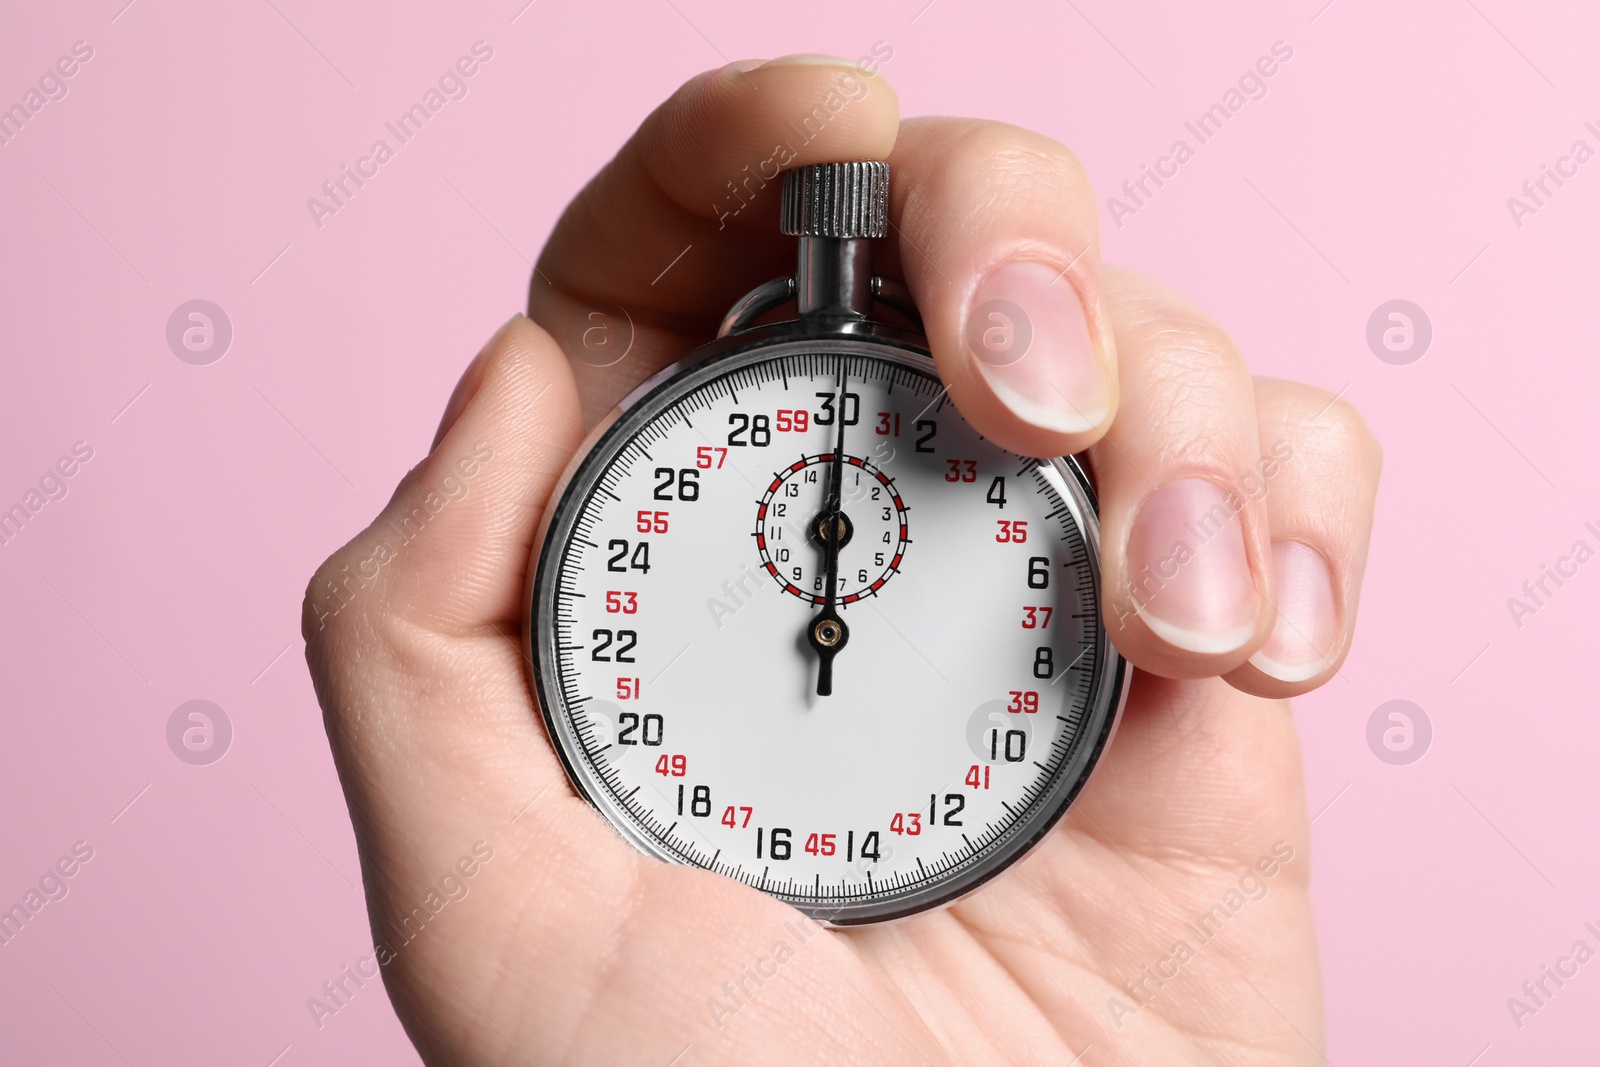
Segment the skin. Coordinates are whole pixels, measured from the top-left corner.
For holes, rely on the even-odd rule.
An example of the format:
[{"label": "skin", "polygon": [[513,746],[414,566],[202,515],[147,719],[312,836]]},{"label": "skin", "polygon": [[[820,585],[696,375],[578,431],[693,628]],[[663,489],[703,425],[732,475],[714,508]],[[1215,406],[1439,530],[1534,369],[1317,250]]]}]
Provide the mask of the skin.
[{"label": "skin", "polygon": [[[531,284],[528,317],[514,317],[472,362],[448,404],[432,452],[403,479],[382,516],[324,563],[306,593],[307,655],[356,832],[374,937],[389,948],[382,976],[405,1028],[428,1064],[1263,1064],[1324,1062],[1321,990],[1309,895],[1309,844],[1297,736],[1284,698],[1316,688],[1335,673],[1349,648],[1382,454],[1351,407],[1308,385],[1252,377],[1230,338],[1205,316],[1153,281],[1099,263],[1095,202],[1081,168],[1066,147],[1023,129],[964,119],[899,120],[897,98],[879,76],[788,163],[887,158],[894,168],[893,235],[880,254],[880,272],[906,281],[924,314],[940,373],[962,413],[993,441],[1034,456],[1087,451],[1102,500],[1107,625],[1137,670],[1122,726],[1096,774],[1064,821],[1012,870],[955,906],[887,926],[838,932],[803,923],[789,907],[721,876],[650,860],[626,845],[568,785],[527,687],[519,618],[530,551],[553,486],[586,431],[628,388],[714,333],[719,314],[746,289],[790,269],[791,241],[775,236],[776,184],[730,219],[725,182],[771,154],[789,122],[855,71],[841,60],[802,59],[709,71],[680,88],[576,199],[553,232]],[[1117,590],[1133,516],[1152,487],[1194,473],[1233,486],[1278,441],[1297,457],[1239,516],[1260,606],[1255,638],[1233,653],[1203,656],[1164,644]],[[1100,425],[1062,435],[1019,420],[987,387],[960,340],[969,296],[988,267],[1015,257],[1061,266],[1065,297],[1079,298],[1115,401]],[[1248,662],[1275,625],[1270,544],[1287,537],[1317,550],[1331,569],[1339,626],[1323,672],[1283,683]],[[599,369],[563,352],[591,311],[621,306],[635,329],[627,359]],[[402,546],[392,531],[417,508],[437,512]],[[1226,917],[1214,937],[1194,925],[1216,904]],[[459,864],[477,844],[493,854],[464,878]]]}]

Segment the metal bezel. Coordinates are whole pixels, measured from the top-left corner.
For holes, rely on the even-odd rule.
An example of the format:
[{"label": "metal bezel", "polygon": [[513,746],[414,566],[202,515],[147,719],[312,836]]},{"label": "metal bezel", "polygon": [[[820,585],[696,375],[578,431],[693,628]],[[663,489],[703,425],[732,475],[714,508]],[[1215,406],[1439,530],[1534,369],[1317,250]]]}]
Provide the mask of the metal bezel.
[{"label": "metal bezel", "polygon": [[[669,862],[691,865],[640,830],[626,811],[577,764],[583,759],[560,689],[546,674],[555,672],[555,628],[538,625],[538,620],[553,617],[554,581],[550,577],[582,507],[625,441],[678,398],[727,373],[764,360],[802,352],[844,351],[896,362],[938,381],[922,336],[894,326],[863,320],[824,322],[803,319],[758,328],[721,338],[697,349],[641,384],[596,428],[571,461],[552,494],[530,562],[524,605],[524,654],[547,734],[573,787],[626,840],[645,854]],[[838,927],[891,921],[948,905],[981,887],[1025,856],[1060,820],[1089,778],[1116,729],[1127,697],[1128,665],[1113,646],[1102,617],[1098,642],[1099,663],[1082,731],[1045,792],[1049,803],[1036,804],[1027,818],[1013,826],[989,851],[939,882],[909,892],[829,906],[773,894],[819,922]],[[1060,491],[1085,538],[1097,599],[1101,594],[1098,507],[1087,475],[1075,457],[1047,459],[1061,481]]]}]

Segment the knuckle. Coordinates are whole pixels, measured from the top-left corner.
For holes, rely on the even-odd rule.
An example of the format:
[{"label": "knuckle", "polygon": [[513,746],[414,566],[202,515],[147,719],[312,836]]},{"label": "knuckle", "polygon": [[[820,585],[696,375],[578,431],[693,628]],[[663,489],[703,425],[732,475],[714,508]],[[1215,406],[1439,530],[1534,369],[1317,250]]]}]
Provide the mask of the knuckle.
[{"label": "knuckle", "polygon": [[990,120],[933,118],[907,120],[902,129],[922,145],[917,154],[939,162],[918,176],[919,200],[925,197],[938,203],[945,218],[954,203],[970,218],[979,218],[996,210],[1016,210],[1047,206],[1058,213],[1063,203],[1081,207],[1090,218],[1094,217],[1092,189],[1082,164],[1069,148],[1049,137],[1023,128]]},{"label": "knuckle", "polygon": [[1262,412],[1262,425],[1276,425],[1280,433],[1298,438],[1302,445],[1349,467],[1377,472],[1381,467],[1383,454],[1381,444],[1358,409],[1343,396],[1311,384],[1260,378],[1257,386]]},{"label": "knuckle", "polygon": [[349,630],[354,615],[344,597],[345,591],[340,584],[348,568],[343,558],[346,549],[340,549],[326,559],[309,579],[303,596],[301,622],[302,635],[309,652],[315,654],[334,642],[336,635]]},{"label": "knuckle", "polygon": [[1129,271],[1108,270],[1108,293],[1119,351],[1148,352],[1150,372],[1165,384],[1184,385],[1210,381],[1215,375],[1234,377],[1245,371],[1245,361],[1232,337],[1207,315],[1169,290]]},{"label": "knuckle", "polygon": [[1342,398],[1326,400],[1327,410],[1318,421],[1326,421],[1329,425],[1326,432],[1339,451],[1358,457],[1381,461],[1382,452],[1381,445],[1364,418],[1352,404]]},{"label": "knuckle", "polygon": [[344,646],[373,632],[372,615],[380,592],[377,588],[380,576],[376,569],[372,552],[363,551],[363,537],[358,537],[328,556],[309,580],[302,602],[302,634],[310,656],[321,656],[336,646]]},{"label": "knuckle", "polygon": [[1064,200],[1090,200],[1092,195],[1086,174],[1076,155],[1064,145],[1050,138],[1021,128],[999,123],[982,123],[969,128],[957,143],[957,151],[962,158],[979,161],[987,176],[996,201],[1008,205],[1059,204]]}]

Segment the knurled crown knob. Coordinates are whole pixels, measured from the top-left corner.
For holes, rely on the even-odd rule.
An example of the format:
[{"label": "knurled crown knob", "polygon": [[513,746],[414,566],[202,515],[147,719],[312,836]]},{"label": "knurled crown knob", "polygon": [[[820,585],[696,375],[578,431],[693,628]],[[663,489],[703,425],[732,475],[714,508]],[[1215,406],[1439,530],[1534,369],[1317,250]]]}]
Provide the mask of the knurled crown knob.
[{"label": "knurled crown knob", "polygon": [[804,166],[785,172],[781,198],[780,229],[783,234],[835,238],[881,238],[887,235],[890,166],[883,161],[828,163]]}]

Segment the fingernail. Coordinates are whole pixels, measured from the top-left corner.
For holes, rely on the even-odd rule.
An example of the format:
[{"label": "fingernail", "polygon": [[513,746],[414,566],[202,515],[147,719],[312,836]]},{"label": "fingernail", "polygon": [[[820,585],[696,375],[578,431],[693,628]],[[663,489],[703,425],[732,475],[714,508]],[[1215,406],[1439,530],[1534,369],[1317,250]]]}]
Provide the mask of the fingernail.
[{"label": "fingernail", "polygon": [[964,335],[980,373],[1001,401],[1019,418],[1033,426],[1061,433],[1083,433],[1100,425],[1110,412],[1110,386],[1093,345],[1085,312],[1075,286],[1055,267],[1033,261],[1013,261],[995,268],[980,281],[973,295]]},{"label": "fingernail", "polygon": [[1264,673],[1285,682],[1301,682],[1320,674],[1328,664],[1327,654],[1337,634],[1336,606],[1330,569],[1320,553],[1297,541],[1277,541],[1272,546],[1274,585],[1277,601],[1277,616],[1271,636],[1249,661]]},{"label": "fingernail", "polygon": [[484,345],[466,368],[452,393],[429,451],[434,450],[453,426],[480,388],[488,358],[500,339],[511,325],[524,316],[520,311],[511,317]]},{"label": "fingernail", "polygon": [[1230,496],[1211,482],[1195,477],[1173,481],[1152,493],[1139,508],[1129,536],[1127,594],[1150,630],[1170,645],[1195,653],[1216,655],[1236,650],[1249,641],[1255,630],[1257,594],[1251,579],[1241,524]]},{"label": "fingernail", "polygon": [[762,59],[750,59],[733,62],[729,65],[730,69],[742,73],[746,73],[766,64],[769,61]]}]

